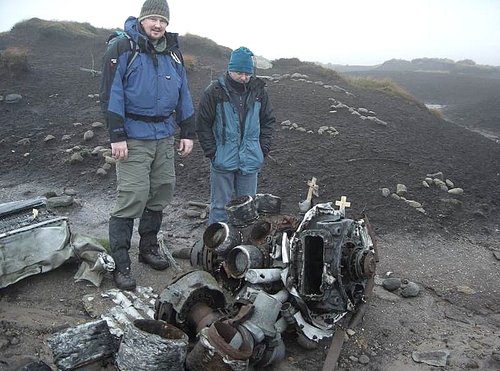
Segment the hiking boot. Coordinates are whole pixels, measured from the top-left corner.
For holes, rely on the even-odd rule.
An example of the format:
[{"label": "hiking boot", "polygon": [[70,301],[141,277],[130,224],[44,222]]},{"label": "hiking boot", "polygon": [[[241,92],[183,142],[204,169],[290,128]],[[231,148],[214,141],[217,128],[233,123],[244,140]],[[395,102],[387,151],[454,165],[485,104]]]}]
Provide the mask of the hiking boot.
[{"label": "hiking boot", "polygon": [[148,264],[154,269],[159,270],[166,270],[170,265],[169,261],[160,253],[157,237],[162,221],[162,212],[145,209],[139,223],[138,231],[140,236],[139,247],[139,261]]},{"label": "hiking boot", "polygon": [[116,269],[113,272],[113,277],[117,288],[124,290],[128,290],[133,291],[136,287],[136,280],[131,276],[129,267],[126,269],[121,271]]},{"label": "hiking boot", "polygon": [[130,269],[131,262],[128,251],[130,249],[130,245],[133,229],[134,220],[130,218],[120,218],[112,216],[109,221],[109,238],[111,254],[115,262],[115,269],[113,272],[114,281],[119,289],[128,290],[134,290],[136,287],[136,280],[131,276]]},{"label": "hiking boot", "polygon": [[160,255],[158,251],[156,252],[151,251],[147,252],[140,252],[139,255],[139,262],[142,262],[147,264],[156,270],[163,270],[167,269],[170,265],[169,261],[165,259],[166,258],[161,255]]}]

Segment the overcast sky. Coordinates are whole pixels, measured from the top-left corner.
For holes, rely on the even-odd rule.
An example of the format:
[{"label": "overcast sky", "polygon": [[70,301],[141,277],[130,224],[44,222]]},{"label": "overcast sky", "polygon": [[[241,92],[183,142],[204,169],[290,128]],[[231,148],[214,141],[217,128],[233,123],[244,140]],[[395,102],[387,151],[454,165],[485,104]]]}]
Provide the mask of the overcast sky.
[{"label": "overcast sky", "polygon": [[[454,60],[471,59],[480,64],[500,65],[500,0],[276,0],[169,0],[171,21],[167,30],[181,34],[190,33],[209,38],[221,45],[234,49],[240,46],[247,46],[256,54],[269,59],[296,57],[304,61],[318,61],[326,63],[358,65],[374,65],[393,58],[409,60],[422,57],[447,58]],[[143,0],[0,0],[0,32],[8,31],[19,21],[36,17],[47,20],[61,20],[87,22],[97,27],[113,28],[122,27],[125,20],[130,14],[138,17]]]}]

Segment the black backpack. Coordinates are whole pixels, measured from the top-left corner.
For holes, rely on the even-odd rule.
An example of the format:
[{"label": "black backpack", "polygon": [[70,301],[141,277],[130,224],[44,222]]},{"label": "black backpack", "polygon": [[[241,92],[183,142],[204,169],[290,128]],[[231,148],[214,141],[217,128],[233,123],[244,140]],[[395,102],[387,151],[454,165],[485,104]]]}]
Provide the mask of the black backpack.
[{"label": "black backpack", "polygon": [[130,49],[132,52],[129,56],[127,62],[127,70],[140,52],[140,49],[136,42],[125,32],[123,31],[114,31],[108,38],[106,43],[107,47],[108,48],[116,42],[117,42],[122,39],[128,39],[130,44]]}]

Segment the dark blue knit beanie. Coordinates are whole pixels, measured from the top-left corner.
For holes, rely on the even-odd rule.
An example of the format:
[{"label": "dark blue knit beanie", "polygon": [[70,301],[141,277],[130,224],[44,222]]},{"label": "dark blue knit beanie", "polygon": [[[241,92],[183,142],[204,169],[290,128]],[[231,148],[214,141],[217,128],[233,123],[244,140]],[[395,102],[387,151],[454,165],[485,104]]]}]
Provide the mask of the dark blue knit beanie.
[{"label": "dark blue knit beanie", "polygon": [[239,47],[241,48],[236,49],[231,53],[230,60],[228,66],[228,71],[233,72],[240,72],[250,74],[254,72],[253,54],[248,48],[244,47]]}]

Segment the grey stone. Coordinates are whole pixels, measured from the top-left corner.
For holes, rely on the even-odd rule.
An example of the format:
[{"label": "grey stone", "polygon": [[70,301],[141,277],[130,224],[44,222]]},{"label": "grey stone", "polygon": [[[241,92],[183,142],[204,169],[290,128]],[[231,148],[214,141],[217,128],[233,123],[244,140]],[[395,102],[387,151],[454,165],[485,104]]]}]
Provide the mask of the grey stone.
[{"label": "grey stone", "polygon": [[107,171],[105,169],[101,168],[100,168],[96,171],[97,175],[102,176],[103,176],[107,175]]},{"label": "grey stone", "polygon": [[116,159],[114,159],[114,158],[110,156],[106,156],[105,158],[105,162],[112,165],[116,164]]},{"label": "grey stone", "polygon": [[390,194],[390,190],[387,188],[382,188],[381,190],[383,198],[384,197],[388,197]]},{"label": "grey stone", "polygon": [[493,251],[493,253],[494,257],[498,260],[500,260],[500,251],[495,251],[497,250]]},{"label": "grey stone", "polygon": [[445,181],[446,185],[450,188],[454,188],[454,184],[451,180],[447,179]]},{"label": "grey stone", "polygon": [[433,181],[434,184],[439,187],[444,186],[446,186],[446,182],[445,184],[441,179],[437,178],[434,178]]},{"label": "grey stone", "polygon": [[447,363],[447,360],[451,352],[447,350],[436,350],[434,351],[422,351],[424,352],[416,351],[412,352],[412,358],[415,362],[420,363],[425,363],[432,366],[445,367]]},{"label": "grey stone", "polygon": [[94,155],[98,155],[103,148],[104,150],[104,147],[102,146],[97,146],[92,150],[91,154]]},{"label": "grey stone", "polygon": [[88,141],[92,139],[94,136],[94,132],[91,130],[89,130],[84,133],[84,141]]},{"label": "grey stone", "polygon": [[370,361],[369,357],[363,354],[359,357],[358,362],[365,365],[369,363]]},{"label": "grey stone", "polygon": [[382,281],[382,285],[386,290],[390,291],[394,291],[400,288],[402,284],[402,282],[400,278],[387,278]]},{"label": "grey stone", "polygon": [[413,200],[406,200],[405,202],[412,207],[417,208],[421,208],[422,206],[423,205],[418,202]]},{"label": "grey stone", "polygon": [[29,138],[24,138],[16,142],[17,145],[27,145],[31,144],[31,142]]},{"label": "grey stone", "polygon": [[101,122],[95,121],[97,122],[93,122],[91,125],[92,128],[103,128],[104,126],[105,125]]},{"label": "grey stone", "polygon": [[375,286],[373,290],[373,295],[379,299],[391,302],[397,302],[401,301],[401,297],[384,289],[378,286]]},{"label": "grey stone", "polygon": [[63,196],[52,197],[52,198],[47,199],[47,206],[50,208],[64,207],[71,206],[73,203],[73,197],[67,195],[63,195]]},{"label": "grey stone", "polygon": [[415,297],[419,294],[420,290],[420,289],[419,285],[413,282],[410,282],[402,289],[401,294],[402,296],[406,298],[411,297]]},{"label": "grey stone", "polygon": [[22,99],[23,98],[22,95],[18,94],[7,94],[4,98],[4,102],[8,104],[12,104],[19,103]]},{"label": "grey stone", "polygon": [[49,134],[50,135],[48,135],[44,138],[44,142],[47,142],[52,140],[56,138],[54,136]]},{"label": "grey stone", "polygon": [[70,158],[70,163],[73,164],[80,163],[84,160],[80,153],[76,152],[78,153],[73,153]]},{"label": "grey stone", "polygon": [[72,188],[67,188],[64,190],[64,194],[71,196],[74,196],[78,193]]},{"label": "grey stone", "polygon": [[461,188],[451,188],[453,189],[449,189],[448,192],[449,194],[458,195],[462,195],[464,192],[465,191]]},{"label": "grey stone", "polygon": [[396,194],[400,196],[406,194],[407,192],[407,187],[403,184],[397,184],[396,187]]}]

